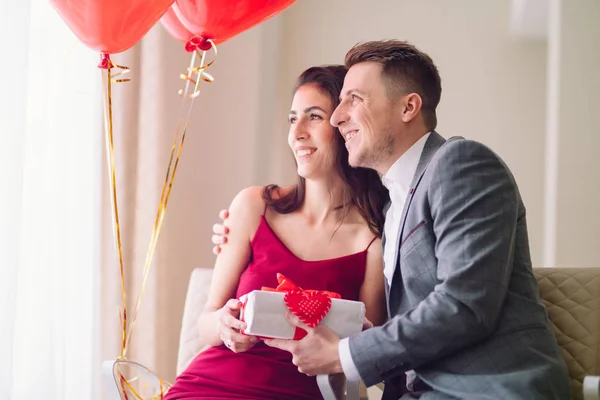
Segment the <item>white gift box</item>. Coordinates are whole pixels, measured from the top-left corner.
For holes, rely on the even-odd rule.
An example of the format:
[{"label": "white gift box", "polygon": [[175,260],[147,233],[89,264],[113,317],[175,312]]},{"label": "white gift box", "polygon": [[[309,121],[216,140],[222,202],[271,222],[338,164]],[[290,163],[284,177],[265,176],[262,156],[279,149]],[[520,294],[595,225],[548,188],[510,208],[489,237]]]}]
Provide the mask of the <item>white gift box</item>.
[{"label": "white gift box", "polygon": [[[241,333],[267,338],[293,339],[296,327],[286,319],[287,307],[284,301],[285,293],[281,292],[255,290],[241,297],[240,301],[244,304],[241,318],[248,327]],[[365,316],[365,305],[361,302],[332,298],[330,310],[320,323],[326,325],[342,338],[361,332]]]}]

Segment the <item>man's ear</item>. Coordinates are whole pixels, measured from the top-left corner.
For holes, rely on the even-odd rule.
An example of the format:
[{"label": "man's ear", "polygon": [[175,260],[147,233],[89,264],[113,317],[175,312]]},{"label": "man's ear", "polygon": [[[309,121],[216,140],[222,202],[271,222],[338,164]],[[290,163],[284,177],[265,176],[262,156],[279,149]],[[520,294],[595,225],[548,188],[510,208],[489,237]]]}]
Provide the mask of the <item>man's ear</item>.
[{"label": "man's ear", "polygon": [[414,119],[419,113],[421,109],[422,105],[422,100],[419,94],[415,93],[411,93],[403,97],[401,104],[402,104],[402,122],[407,123]]}]

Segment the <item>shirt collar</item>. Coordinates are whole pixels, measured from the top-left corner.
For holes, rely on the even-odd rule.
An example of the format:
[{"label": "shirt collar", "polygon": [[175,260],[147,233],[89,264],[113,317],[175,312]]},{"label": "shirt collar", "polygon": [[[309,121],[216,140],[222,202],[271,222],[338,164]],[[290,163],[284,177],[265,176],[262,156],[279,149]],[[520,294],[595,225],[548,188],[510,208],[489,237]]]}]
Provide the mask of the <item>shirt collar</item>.
[{"label": "shirt collar", "polygon": [[382,182],[389,191],[394,186],[399,185],[403,191],[407,190],[411,183],[415,173],[423,150],[426,142],[431,133],[430,131],[415,143],[394,163],[383,177]]}]

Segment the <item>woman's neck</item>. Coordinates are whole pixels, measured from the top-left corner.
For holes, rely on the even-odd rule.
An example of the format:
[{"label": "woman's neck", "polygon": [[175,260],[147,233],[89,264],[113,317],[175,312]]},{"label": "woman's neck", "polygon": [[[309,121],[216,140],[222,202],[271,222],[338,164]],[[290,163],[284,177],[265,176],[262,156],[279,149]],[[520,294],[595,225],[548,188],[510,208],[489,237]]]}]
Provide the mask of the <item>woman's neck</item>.
[{"label": "woman's neck", "polygon": [[344,209],[343,182],[339,179],[329,181],[306,181],[306,189],[304,203],[301,208],[302,213],[306,215],[313,224],[322,224],[326,222],[333,216],[337,224],[340,213]]}]

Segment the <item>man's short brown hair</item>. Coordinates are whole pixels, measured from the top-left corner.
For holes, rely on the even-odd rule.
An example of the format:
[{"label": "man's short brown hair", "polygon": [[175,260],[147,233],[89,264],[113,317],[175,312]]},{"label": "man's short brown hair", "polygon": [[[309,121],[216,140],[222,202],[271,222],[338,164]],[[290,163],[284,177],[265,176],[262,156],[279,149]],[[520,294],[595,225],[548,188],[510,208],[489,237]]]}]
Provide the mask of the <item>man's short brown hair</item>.
[{"label": "man's short brown hair", "polygon": [[431,58],[408,42],[397,40],[386,40],[382,41],[374,41],[356,44],[346,55],[345,64],[348,69],[356,64],[369,61],[379,63],[382,67],[382,75],[390,96],[401,95],[412,93],[418,93],[422,100],[422,110],[425,123],[428,129],[434,129],[437,125],[436,109],[441,97],[441,79],[437,69]]}]

